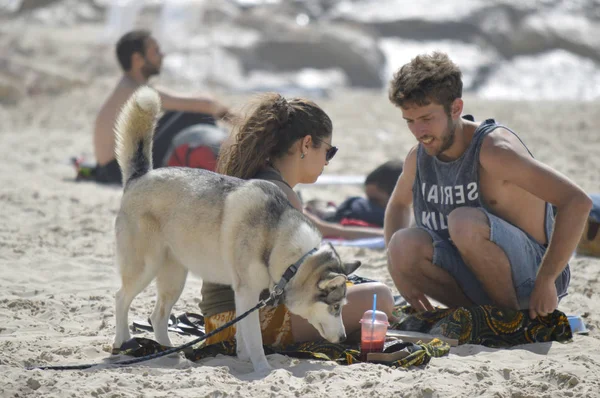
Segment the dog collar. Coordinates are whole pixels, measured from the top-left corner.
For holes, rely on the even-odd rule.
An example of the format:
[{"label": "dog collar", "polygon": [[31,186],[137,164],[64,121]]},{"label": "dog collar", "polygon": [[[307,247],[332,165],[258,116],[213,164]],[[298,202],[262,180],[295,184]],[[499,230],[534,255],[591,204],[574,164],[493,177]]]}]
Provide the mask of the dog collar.
[{"label": "dog collar", "polygon": [[278,305],[282,295],[283,295],[285,286],[293,277],[297,272],[299,267],[304,260],[310,255],[317,251],[317,248],[313,248],[308,252],[303,255],[300,259],[286,269],[278,283],[274,287],[270,295],[270,299],[274,301],[273,305]]}]

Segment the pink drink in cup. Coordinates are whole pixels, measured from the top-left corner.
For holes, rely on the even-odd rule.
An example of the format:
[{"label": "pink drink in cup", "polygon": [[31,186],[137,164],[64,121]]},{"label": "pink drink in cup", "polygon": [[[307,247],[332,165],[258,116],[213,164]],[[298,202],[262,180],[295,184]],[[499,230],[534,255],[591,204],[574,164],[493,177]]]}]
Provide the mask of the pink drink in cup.
[{"label": "pink drink in cup", "polygon": [[384,312],[380,311],[367,310],[364,314],[360,322],[361,324],[361,360],[366,361],[368,352],[382,352],[383,350],[387,331],[389,324],[387,316]]}]

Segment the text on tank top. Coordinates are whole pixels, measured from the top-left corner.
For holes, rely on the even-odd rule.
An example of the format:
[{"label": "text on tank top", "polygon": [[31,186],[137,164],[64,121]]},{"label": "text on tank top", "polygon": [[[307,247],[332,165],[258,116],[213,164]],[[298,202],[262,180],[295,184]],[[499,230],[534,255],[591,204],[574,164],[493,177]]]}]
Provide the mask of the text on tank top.
[{"label": "text on tank top", "polygon": [[[413,208],[416,225],[436,232],[440,237],[449,240],[448,223],[448,216],[455,209],[461,207],[482,207],[491,212],[483,199],[480,191],[479,170],[479,156],[482,144],[486,136],[498,128],[503,128],[515,135],[533,158],[531,153],[516,133],[502,125],[496,123],[494,119],[487,119],[478,126],[474,133],[469,145],[463,154],[456,160],[444,162],[433,156],[428,155],[420,144],[417,149],[417,165],[415,178],[413,186]],[[545,228],[547,240],[551,236],[554,220],[552,209],[550,204],[546,202]]]}]

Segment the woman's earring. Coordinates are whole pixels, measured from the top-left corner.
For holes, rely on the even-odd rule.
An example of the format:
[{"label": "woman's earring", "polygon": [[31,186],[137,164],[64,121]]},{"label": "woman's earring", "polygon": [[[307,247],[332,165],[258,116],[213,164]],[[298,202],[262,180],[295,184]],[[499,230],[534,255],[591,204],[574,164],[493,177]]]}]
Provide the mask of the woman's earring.
[{"label": "woman's earring", "polygon": [[305,158],[305,154],[303,153],[301,153],[301,159],[304,159]]}]

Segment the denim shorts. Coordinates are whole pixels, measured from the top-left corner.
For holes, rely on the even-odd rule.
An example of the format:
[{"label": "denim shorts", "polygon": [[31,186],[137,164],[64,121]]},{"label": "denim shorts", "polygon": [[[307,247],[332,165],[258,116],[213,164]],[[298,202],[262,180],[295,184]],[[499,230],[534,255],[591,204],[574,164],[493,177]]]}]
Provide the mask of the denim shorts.
[{"label": "denim shorts", "polygon": [[[490,240],[501,248],[507,256],[511,266],[513,283],[521,309],[527,309],[529,305],[529,299],[533,289],[538,269],[547,247],[539,243],[524,231],[482,208],[478,208],[487,215],[490,226]],[[484,290],[482,285],[463,260],[456,247],[452,242],[440,236],[434,231],[423,228],[433,238],[433,263],[448,272],[457,282],[468,298],[477,305],[492,304],[492,300]],[[559,300],[567,295],[567,290],[570,280],[570,268],[568,264],[555,282]]]}]

